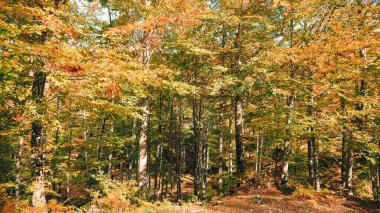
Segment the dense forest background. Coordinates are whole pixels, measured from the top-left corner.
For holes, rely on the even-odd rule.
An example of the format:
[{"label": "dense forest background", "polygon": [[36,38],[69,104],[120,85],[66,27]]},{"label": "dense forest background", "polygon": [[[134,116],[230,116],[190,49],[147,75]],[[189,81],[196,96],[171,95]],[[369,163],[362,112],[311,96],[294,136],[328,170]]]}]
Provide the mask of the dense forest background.
[{"label": "dense forest background", "polygon": [[95,202],[99,208],[126,208],[134,203],[167,199],[174,202],[197,201],[208,201],[231,193],[247,181],[258,188],[277,187],[286,194],[302,188],[311,188],[316,191],[331,190],[344,195],[379,200],[380,192],[380,1],[374,0],[165,0],[102,0],[98,1],[38,0],[0,0],[0,201],[11,209],[22,209],[30,206],[46,211],[53,205],[82,207]]}]

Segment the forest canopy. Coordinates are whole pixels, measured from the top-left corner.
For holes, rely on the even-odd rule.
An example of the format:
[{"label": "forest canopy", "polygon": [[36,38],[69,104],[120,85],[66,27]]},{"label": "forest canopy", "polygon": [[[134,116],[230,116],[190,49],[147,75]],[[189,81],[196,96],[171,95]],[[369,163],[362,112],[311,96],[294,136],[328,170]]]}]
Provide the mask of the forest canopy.
[{"label": "forest canopy", "polygon": [[380,201],[380,1],[376,0],[146,0],[0,0],[0,204],[13,210],[31,208],[55,212],[52,206],[88,208],[117,208],[125,210],[135,203],[169,199],[173,202],[209,201],[214,198],[231,194],[243,184],[250,183],[259,188],[276,187],[286,194],[302,188],[316,190],[330,190],[340,194]]}]

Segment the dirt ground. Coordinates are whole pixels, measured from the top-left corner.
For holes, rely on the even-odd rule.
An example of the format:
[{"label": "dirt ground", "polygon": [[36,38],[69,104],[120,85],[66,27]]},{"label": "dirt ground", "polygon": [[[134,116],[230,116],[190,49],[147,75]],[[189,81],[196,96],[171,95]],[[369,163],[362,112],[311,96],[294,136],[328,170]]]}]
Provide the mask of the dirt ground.
[{"label": "dirt ground", "polygon": [[305,194],[285,195],[275,188],[265,189],[254,189],[248,186],[244,186],[233,195],[226,196],[217,202],[205,205],[200,203],[192,204],[188,206],[180,207],[175,208],[175,212],[208,212],[212,213],[221,212],[231,212],[235,213],[242,212],[246,213],[251,212],[269,212],[273,213],[278,212],[332,212],[380,212],[380,204],[378,203],[365,201],[354,198],[348,199],[342,196],[334,194]]}]

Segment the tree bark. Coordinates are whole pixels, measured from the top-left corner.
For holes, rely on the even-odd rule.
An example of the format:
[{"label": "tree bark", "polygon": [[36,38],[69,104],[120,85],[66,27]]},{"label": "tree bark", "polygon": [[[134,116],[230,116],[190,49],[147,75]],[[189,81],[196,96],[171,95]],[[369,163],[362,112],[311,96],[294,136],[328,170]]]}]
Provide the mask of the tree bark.
[{"label": "tree bark", "polygon": [[258,131],[256,145],[256,155],[255,170],[257,174],[260,174],[262,161],[261,162],[262,157],[263,147],[264,140],[264,136],[262,131]]},{"label": "tree bark", "polygon": [[179,120],[178,129],[176,129],[176,154],[177,162],[176,160],[177,179],[177,202],[181,201],[182,199],[182,195],[181,178],[181,174],[182,156],[181,152],[182,148],[182,105],[182,100],[179,100],[179,116],[178,114]]},{"label": "tree bark", "polygon": [[206,194],[207,184],[207,176],[209,168],[209,140],[208,142],[209,127],[207,123],[206,123],[202,125],[206,126],[205,127],[205,134],[203,139],[202,148],[202,188],[202,198],[204,198]]},{"label": "tree bark", "polygon": [[378,200],[378,185],[377,166],[371,163],[370,162],[369,168],[370,166],[370,174],[372,186],[372,192],[374,200]]},{"label": "tree bark", "polygon": [[173,127],[175,131],[176,125],[176,118],[174,110],[174,97],[171,101],[170,109],[170,113],[169,132],[169,137],[168,135],[169,140],[168,140],[170,144],[169,145],[169,155],[170,159],[169,163],[170,163],[168,170],[169,174],[170,186],[170,190],[172,196],[173,193],[173,182],[174,184],[173,177],[174,159],[173,160],[174,155],[173,150],[175,146],[175,140],[176,135],[174,135],[173,129]]},{"label": "tree bark", "polygon": [[258,171],[261,172],[262,162],[263,144],[264,146],[264,135],[262,131],[261,134],[259,146],[259,154],[258,163],[259,161],[258,166]]},{"label": "tree bark", "polygon": [[[36,178],[33,188],[32,203],[33,206],[38,208],[45,209],[46,207],[46,203],[44,183],[44,165],[45,161],[44,152],[44,146],[46,139],[43,130],[43,123],[39,120],[32,121],[31,153],[32,152],[31,158],[32,160],[32,176]],[[37,105],[42,104],[42,99],[44,95],[44,92],[46,80],[46,74],[41,71],[36,71],[34,74],[34,79],[32,89],[32,96]],[[40,110],[39,110],[39,115],[44,113]]]},{"label": "tree bark", "polygon": [[142,106],[143,106],[142,110],[142,114],[141,127],[139,141],[139,148],[138,169],[138,185],[141,190],[144,191],[147,189],[148,182],[147,171],[147,140],[148,120],[148,116],[149,104],[147,98],[142,99]]},{"label": "tree bark", "polygon": [[163,137],[162,123],[163,121],[162,117],[163,99],[162,94],[160,94],[159,104],[158,125],[158,135],[159,133],[156,151],[155,170],[155,178],[154,187],[156,196],[158,199],[161,195],[161,190],[162,174],[161,176],[162,165]]},{"label": "tree bark", "polygon": [[220,104],[219,123],[219,131],[218,129],[219,143],[218,151],[219,157],[219,161],[218,176],[219,174],[218,181],[219,191],[221,192],[223,185],[222,177],[223,169],[223,165],[224,161],[223,156],[223,132],[224,128],[223,123],[223,101],[221,97]]},{"label": "tree bark", "polygon": [[[318,154],[319,150],[318,145],[318,141],[314,135],[313,135],[311,139],[312,141],[313,159],[313,178],[314,188],[316,191],[320,191],[320,187],[319,170]],[[314,133],[314,129],[312,128],[311,130],[313,133],[311,134],[315,134]]]},{"label": "tree bark", "polygon": [[258,173],[259,169],[258,170],[259,160],[259,154],[260,138],[260,131],[258,131],[257,135],[256,146],[256,150],[255,169],[256,173]]},{"label": "tree bark", "polygon": [[[313,178],[314,174],[313,176],[313,149],[311,137],[309,136],[307,140],[308,154],[308,181],[310,185],[314,185]],[[310,131],[310,126],[309,128],[309,133]]]},{"label": "tree bark", "polygon": [[236,95],[238,96],[235,96],[235,131],[236,151],[236,164],[237,172],[240,173],[244,173],[245,169],[245,162],[244,149],[242,133],[243,119],[243,114],[242,99],[240,95]]},{"label": "tree bark", "polygon": [[233,101],[231,98],[231,107],[229,115],[229,132],[228,149],[228,171],[229,175],[232,175],[233,167],[233,152],[232,154],[233,149],[232,145],[233,131],[232,127],[233,111]]},{"label": "tree bark", "polygon": [[345,116],[347,116],[346,111],[345,99],[341,98],[341,109],[343,118],[342,121],[343,125],[342,126],[342,131],[341,158],[341,178],[342,188],[346,188],[347,186],[347,170],[346,172],[347,166],[347,138],[347,128],[345,124],[346,120]]},{"label": "tree bark", "polygon": [[[110,147],[110,152],[108,158],[108,166],[107,173],[109,178],[111,178],[112,166],[113,152],[113,148],[111,144]],[[110,132],[109,132],[111,139],[114,135],[114,122],[112,118],[110,118]],[[111,103],[114,104],[115,102],[115,95],[113,90],[112,92]]]},{"label": "tree bark", "polygon": [[[141,103],[142,109],[142,113],[139,143],[138,171],[138,185],[141,191],[145,194],[145,190],[147,189],[148,183],[147,163],[148,159],[147,153],[148,127],[149,106],[149,102],[147,97],[141,99]],[[144,33],[144,37],[143,44],[144,49],[141,55],[141,61],[144,66],[144,72],[149,72],[150,66],[151,52],[150,39],[152,31],[148,31],[150,32]],[[150,7],[151,1],[149,0],[145,0],[145,5]]]},{"label": "tree bark", "polygon": [[23,150],[24,140],[23,136],[21,136],[19,137],[18,152],[16,156],[16,182],[15,191],[15,195],[17,202],[19,199],[20,194],[21,180],[21,170],[22,172],[21,166],[22,152]]},{"label": "tree bark", "polygon": [[[291,130],[292,121],[291,120],[291,112],[288,112],[287,114],[286,129],[286,134],[284,142],[284,153],[283,160],[282,175],[281,180],[282,178],[282,185],[287,186],[289,174],[288,175],[289,164],[290,150]],[[287,99],[287,106],[290,111],[292,107],[293,109],[294,97],[294,91],[292,91],[292,93]]]},{"label": "tree bark", "polygon": [[[132,128],[132,143],[129,147],[128,154],[128,179],[129,181],[132,179],[134,168],[133,170],[135,158],[135,149],[137,141],[136,131],[137,123],[137,118],[135,118],[133,119]],[[138,176],[137,174],[136,176]]]},{"label": "tree bark", "polygon": [[193,173],[194,179],[194,194],[197,198],[199,195],[199,180],[200,162],[199,157],[200,159],[199,151],[200,147],[200,143],[199,118],[197,111],[199,110],[197,106],[198,105],[197,101],[195,97],[193,97],[193,104],[192,108],[193,114],[193,124],[194,146],[195,144],[194,151],[194,169]]},{"label": "tree bark", "polygon": [[[290,151],[291,129],[292,122],[291,118],[292,112],[291,113],[294,103],[295,97],[295,93],[294,89],[291,89],[291,93],[287,98],[287,107],[288,109],[286,121],[286,131],[285,129],[286,135],[284,141],[284,150],[283,163],[281,180],[283,186],[287,187],[288,180],[289,174],[288,175],[289,163]],[[293,39],[294,21],[290,20],[289,26],[290,38],[290,47],[293,47]],[[290,77],[291,79],[295,79],[295,68],[296,68],[295,64],[291,61],[290,66]]]},{"label": "tree bark", "polygon": [[[377,163],[377,175],[378,179],[377,182],[378,180],[377,184],[378,188],[377,186],[377,201],[379,201],[380,197],[380,155],[379,155]],[[380,139],[376,139],[379,141],[378,144],[379,147],[380,145]]]},{"label": "tree bark", "polygon": [[353,195],[353,186],[352,182],[353,178],[353,158],[354,152],[353,154],[352,140],[352,136],[350,133],[350,135],[347,146],[347,162],[346,169],[347,183],[346,188],[348,191],[348,195],[351,196]]}]

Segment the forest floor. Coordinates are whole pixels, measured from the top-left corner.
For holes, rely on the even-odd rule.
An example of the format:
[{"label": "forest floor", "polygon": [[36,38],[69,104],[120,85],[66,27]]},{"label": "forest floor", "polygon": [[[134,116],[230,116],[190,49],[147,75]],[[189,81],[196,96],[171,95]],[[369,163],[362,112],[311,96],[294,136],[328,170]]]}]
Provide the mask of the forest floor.
[{"label": "forest floor", "polygon": [[215,203],[207,204],[190,204],[182,207],[178,206],[175,208],[174,212],[208,212],[212,213],[217,212],[266,212],[335,212],[380,212],[380,204],[378,203],[366,201],[354,198],[349,199],[342,196],[330,193],[296,193],[292,195],[285,195],[274,187],[269,189],[255,189],[247,185],[245,185],[238,190],[235,194],[226,196]]}]

